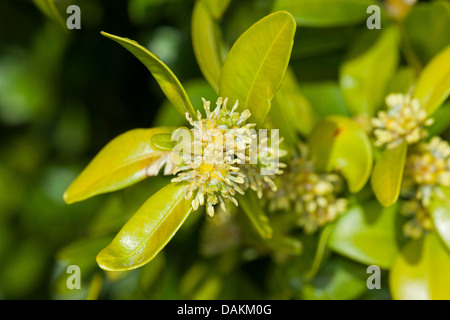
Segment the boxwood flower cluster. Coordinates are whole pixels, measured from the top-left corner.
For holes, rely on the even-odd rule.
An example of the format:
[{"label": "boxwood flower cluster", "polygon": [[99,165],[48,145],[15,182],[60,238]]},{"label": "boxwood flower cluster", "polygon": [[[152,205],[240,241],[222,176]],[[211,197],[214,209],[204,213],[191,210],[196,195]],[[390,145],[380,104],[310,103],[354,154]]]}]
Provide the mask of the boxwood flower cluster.
[{"label": "boxwood flower cluster", "polygon": [[269,140],[274,144],[267,145],[269,138],[262,136],[258,146],[258,133],[253,129],[257,124],[247,122],[251,115],[248,109],[240,113],[236,111],[238,104],[237,100],[230,110],[227,106],[228,98],[218,97],[214,111],[210,107],[210,102],[203,99],[203,107],[206,113],[205,119],[198,110],[195,122],[187,112],[185,117],[192,126],[191,133],[194,138],[192,146],[194,152],[183,152],[179,154],[183,163],[177,170],[179,175],[171,182],[188,182],[185,188],[185,196],[186,200],[193,198],[190,204],[195,211],[200,205],[205,205],[208,215],[213,216],[215,211],[214,206],[219,205],[222,210],[226,212],[226,201],[230,201],[239,206],[235,196],[236,192],[242,194],[250,187],[261,197],[265,185],[269,185],[272,190],[276,191],[276,187],[269,175],[264,174],[264,169],[276,163],[277,169],[272,173],[280,175],[283,171],[279,169],[278,157],[287,154],[284,150],[279,151],[279,141]]},{"label": "boxwood flower cluster", "polygon": [[445,197],[440,187],[450,187],[450,145],[439,137],[432,137],[428,143],[424,140],[428,135],[426,128],[433,123],[433,119],[429,118],[426,111],[422,107],[417,99],[411,99],[410,95],[396,94],[391,94],[385,99],[389,110],[379,112],[377,118],[371,119],[374,127],[375,145],[379,147],[386,146],[387,149],[394,149],[404,142],[410,146],[406,159],[401,190],[402,201],[399,212],[410,219],[403,227],[403,231],[406,236],[416,239],[420,238],[425,232],[433,229],[433,224],[430,212],[430,203],[433,197]]},{"label": "boxwood flower cluster", "polygon": [[418,99],[411,99],[411,96],[400,94],[389,94],[386,99],[387,111],[380,111],[377,117],[372,119],[372,124],[374,128],[374,134],[376,138],[375,145],[381,147],[385,145],[388,149],[392,149],[398,146],[405,140],[408,144],[413,144],[418,142],[423,138],[427,136],[426,126],[430,126],[434,120],[427,118],[427,113],[421,107]]},{"label": "boxwood flower cluster", "polygon": [[410,153],[406,162],[402,191],[403,196],[407,199],[402,205],[401,212],[412,219],[404,226],[404,233],[413,238],[420,238],[424,231],[428,231],[432,229],[433,225],[429,210],[430,204],[433,197],[445,198],[440,188],[450,187],[450,145],[439,137],[434,137],[428,142],[423,142],[417,145]]},{"label": "boxwood flower cluster", "polygon": [[320,173],[315,170],[314,163],[307,158],[307,147],[301,144],[300,148],[301,152],[290,160],[288,167],[290,169],[282,176],[277,179],[277,189],[267,191],[267,197],[269,199],[269,210],[273,211],[280,210],[293,210],[297,216],[298,225],[303,228],[306,233],[314,233],[321,227],[335,220],[341,214],[347,210],[348,200],[338,196],[343,190],[344,183],[342,178],[338,174],[332,173]]}]

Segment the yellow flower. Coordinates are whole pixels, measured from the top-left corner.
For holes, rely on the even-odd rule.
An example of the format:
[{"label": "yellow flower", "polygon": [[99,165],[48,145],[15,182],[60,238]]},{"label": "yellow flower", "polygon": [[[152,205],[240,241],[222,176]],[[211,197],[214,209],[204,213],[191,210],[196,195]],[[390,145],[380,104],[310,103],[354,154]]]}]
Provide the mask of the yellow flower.
[{"label": "yellow flower", "polygon": [[429,119],[425,110],[422,109],[417,99],[411,99],[409,95],[395,94],[390,94],[386,99],[386,103],[388,107],[388,111],[380,111],[377,117],[372,119],[372,124],[374,128],[374,134],[376,138],[375,145],[379,147],[386,145],[388,149],[392,149],[398,146],[405,140],[408,144],[413,144],[418,142],[427,135],[427,131],[423,128],[433,123],[433,119]]}]

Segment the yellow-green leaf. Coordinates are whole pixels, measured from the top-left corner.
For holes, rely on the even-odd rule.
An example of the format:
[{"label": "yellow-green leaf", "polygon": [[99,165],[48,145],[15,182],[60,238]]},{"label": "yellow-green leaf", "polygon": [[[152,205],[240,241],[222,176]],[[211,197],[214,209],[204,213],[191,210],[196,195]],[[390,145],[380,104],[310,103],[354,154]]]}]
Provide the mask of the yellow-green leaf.
[{"label": "yellow-green leaf", "polygon": [[448,97],[450,93],[450,46],[448,46],[432,59],[422,72],[418,79],[414,90],[413,97],[419,99],[422,106],[430,116],[434,113]]},{"label": "yellow-green leaf", "polygon": [[375,164],[371,179],[371,185],[377,199],[383,206],[388,207],[395,203],[399,197],[403,175],[407,152],[407,145],[405,142],[393,149],[388,149],[384,150],[380,158]]},{"label": "yellow-green leaf", "polygon": [[356,205],[351,208],[343,215],[339,219],[335,225],[329,239],[328,244],[332,250],[342,255],[357,261],[366,265],[377,265],[388,270],[395,258],[398,252],[395,223],[397,215],[397,206],[392,206],[388,208],[384,208],[376,201],[372,201],[362,206]]},{"label": "yellow-green leaf", "polygon": [[159,159],[165,152],[156,149],[151,145],[151,140],[154,135],[160,133],[170,132],[175,128],[165,127],[148,129],[135,129],[127,132],[117,137],[107,144],[95,157],[69,187],[64,194],[64,198],[67,204],[83,200],[96,195],[117,190],[128,186],[144,179],[147,177],[146,168],[153,162]]},{"label": "yellow-green leaf", "polygon": [[309,142],[312,160],[315,161],[318,170],[333,171],[338,171],[347,179],[350,192],[357,192],[363,188],[370,176],[372,168],[372,150],[369,139],[361,127],[351,119],[343,116],[331,116],[323,121],[315,128],[310,137]]},{"label": "yellow-green leaf", "polygon": [[171,139],[172,135],[171,133],[158,133],[160,134],[156,134],[152,137],[151,142],[154,147],[159,150],[166,151],[170,151],[174,148],[174,144]]},{"label": "yellow-green leaf", "polygon": [[213,17],[210,11],[206,8],[205,3],[210,1],[197,0],[195,4],[192,16],[192,23],[191,27],[193,48],[199,67],[206,79],[214,89],[218,93],[220,75],[223,63],[221,55],[222,40],[221,39],[219,26]]},{"label": "yellow-green leaf", "polygon": [[220,19],[226,10],[231,0],[198,0],[198,1],[203,3],[203,4],[208,10],[215,19]]},{"label": "yellow-green leaf", "polygon": [[367,9],[370,5],[376,4],[376,2],[372,0],[276,0],[275,3],[274,10],[286,10],[292,13],[299,25],[313,27],[327,27],[349,25],[356,24],[365,20],[370,16],[366,13]]},{"label": "yellow-green leaf", "polygon": [[434,232],[432,232],[426,235],[424,239],[411,241],[404,247],[394,263],[390,273],[389,280],[391,293],[394,299],[401,300],[446,300],[450,299],[450,277],[448,276],[450,268],[450,252],[446,250],[442,243]]},{"label": "yellow-green leaf", "polygon": [[244,196],[239,196],[238,199],[240,205],[252,223],[258,233],[261,237],[265,239],[271,239],[273,232],[269,219],[263,210],[260,205],[260,201],[254,191],[248,190]]},{"label": "yellow-green leaf", "polygon": [[273,103],[269,118],[279,125],[280,135],[290,142],[291,145],[295,146],[298,138],[298,133],[308,136],[313,129],[316,123],[316,119],[311,105],[308,100],[304,97],[300,90],[299,85],[292,70],[288,69],[282,84],[275,97]]},{"label": "yellow-green leaf", "polygon": [[[449,251],[450,249],[450,198],[442,198],[435,196],[432,200],[430,206],[430,210],[436,231],[446,246]],[[448,194],[450,190],[446,190]]]},{"label": "yellow-green leaf", "polygon": [[127,223],[119,232],[110,244],[97,255],[97,262],[102,269],[112,271],[123,271],[137,268],[149,262],[160,252],[176,233],[190,213],[192,209],[189,200],[185,200],[184,184],[178,183],[171,183],[152,196],[144,203]]},{"label": "yellow-green leaf", "polygon": [[196,119],[196,114],[187,94],[178,79],[169,68],[169,67],[162,62],[157,56],[135,41],[125,38],[120,37],[103,32],[101,34],[117,42],[130,52],[144,64],[152,74],[160,86],[165,95],[174,107],[183,115],[187,112]]},{"label": "yellow-green leaf", "polygon": [[389,81],[396,71],[398,60],[398,40],[396,29],[390,27],[381,29],[380,33],[377,31],[362,34],[350,51],[347,59],[342,65],[340,69],[340,84],[343,95],[350,109],[354,115],[361,114],[373,115],[377,109],[382,103],[385,97],[385,91]]},{"label": "yellow-green leaf", "polygon": [[295,19],[287,12],[282,11],[273,13],[258,21],[244,33],[240,37],[235,43],[226,58],[222,70],[219,88],[220,96],[229,98],[232,104],[238,99],[239,103],[238,111],[249,109],[252,115],[251,121],[261,125],[270,110],[271,102],[283,79],[290,58],[296,26]]}]

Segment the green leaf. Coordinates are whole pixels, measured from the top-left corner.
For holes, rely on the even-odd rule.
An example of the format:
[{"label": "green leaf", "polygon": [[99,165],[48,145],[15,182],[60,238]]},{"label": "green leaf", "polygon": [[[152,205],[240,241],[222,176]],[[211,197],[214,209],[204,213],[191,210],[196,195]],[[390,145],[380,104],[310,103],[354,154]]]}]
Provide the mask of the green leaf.
[{"label": "green leaf", "polygon": [[432,125],[427,128],[428,133],[429,133],[428,137],[432,138],[432,137],[440,135],[447,129],[450,127],[450,102],[446,102],[448,103],[445,103],[440,107],[436,110],[432,117],[434,121]]},{"label": "green leaf", "polygon": [[395,225],[397,214],[397,206],[392,206],[388,208],[384,208],[379,205],[377,201],[372,201],[362,206],[356,205],[350,208],[347,213],[341,216],[335,225],[332,232],[328,243],[330,248],[334,251],[349,258],[366,265],[377,265],[385,269],[389,269],[393,262],[398,252],[398,248],[396,240],[396,230]]},{"label": "green leaf", "polygon": [[214,19],[211,12],[206,7],[205,3],[210,3],[210,1],[197,0],[193,10],[191,31],[192,33],[192,41],[195,55],[200,68],[206,79],[217,93],[219,90],[219,80],[223,62],[221,54],[221,49],[223,45],[218,24]]},{"label": "green leaf", "polygon": [[391,93],[395,92],[396,93],[401,93],[406,94],[410,93],[411,89],[414,85],[416,81],[416,75],[414,69],[410,67],[400,67],[396,74],[390,80],[385,93],[386,96]]},{"label": "green leaf", "polygon": [[197,0],[198,2],[202,2],[202,3],[208,10],[214,18],[214,19],[219,20],[222,16],[228,7],[229,4],[231,0]]},{"label": "green leaf", "polygon": [[45,14],[50,18],[57,22],[65,29],[67,29],[66,22],[57,8],[55,4],[55,0],[33,0],[33,1],[38,8]]},{"label": "green leaf", "polygon": [[434,56],[448,45],[450,44],[450,37],[446,36],[441,36],[429,37],[434,34],[439,35],[445,32],[444,30],[450,30],[450,3],[447,1],[434,1],[429,3],[418,3],[411,8],[411,10],[403,21],[404,29],[409,43],[414,53],[424,65],[425,64],[430,61]]},{"label": "green leaf", "polygon": [[287,12],[274,12],[260,20],[239,37],[231,49],[224,63],[220,79],[219,91],[221,97],[228,97],[231,102],[238,100],[239,104],[238,111],[249,109],[252,115],[251,121],[261,125],[269,112],[272,100],[283,80],[288,64],[292,48],[296,25],[292,16]]},{"label": "green leaf", "polygon": [[372,188],[377,199],[383,206],[388,207],[395,203],[399,197],[403,175],[407,152],[407,145],[405,142],[393,149],[388,149],[384,150],[380,158],[375,164],[371,179]]},{"label": "green leaf", "polygon": [[350,116],[350,113],[344,100],[341,90],[339,86],[336,82],[319,82],[317,83],[305,83],[301,88],[303,93],[307,99],[314,107],[315,112],[319,118],[325,118],[332,115],[341,115]]},{"label": "green leaf", "polygon": [[309,143],[311,154],[311,158],[316,164],[318,170],[331,171],[338,171],[346,178],[350,192],[357,192],[363,188],[370,176],[372,168],[372,150],[369,139],[361,127],[351,119],[343,116],[331,116],[319,124],[314,130],[309,139]]},{"label": "green leaf", "polygon": [[185,200],[184,184],[178,183],[170,183],[147,200],[120,231],[110,244],[99,253],[97,257],[97,262],[102,269],[112,271],[123,271],[137,268],[151,261],[165,246],[175,234],[192,210],[189,200]]},{"label": "green leaf", "polygon": [[422,72],[417,82],[414,90],[413,97],[419,99],[423,108],[424,108],[430,116],[436,111],[447,98],[450,93],[450,45],[434,57]]},{"label": "green leaf", "polygon": [[160,134],[155,134],[151,139],[152,146],[162,151],[172,151],[174,144],[171,139],[172,135],[171,133],[158,133]]},{"label": "green leaf", "polygon": [[120,44],[129,51],[145,65],[152,74],[160,86],[165,95],[175,108],[183,115],[187,112],[196,119],[196,115],[194,109],[184,89],[178,79],[173,73],[157,56],[135,41],[129,39],[116,36],[102,31],[101,34],[115,41]]},{"label": "green leaf", "polygon": [[94,158],[69,187],[64,194],[64,199],[68,204],[80,201],[96,195],[121,189],[144,179],[147,177],[146,168],[153,162],[159,159],[165,152],[156,149],[151,145],[151,140],[154,135],[160,133],[170,132],[175,128],[165,127],[148,129],[135,129],[127,132],[117,137],[107,144]]},{"label": "green leaf", "polygon": [[314,27],[327,27],[349,25],[356,24],[366,20],[369,16],[366,12],[368,7],[377,3],[372,0],[275,0],[274,10],[285,10],[290,12],[293,14],[298,25]]},{"label": "green leaf", "polygon": [[438,238],[435,233],[431,232],[420,240],[413,240],[406,245],[398,256],[390,272],[389,281],[390,288],[393,298],[397,300],[446,300],[450,299],[450,277],[447,276],[450,269],[450,253],[444,247],[442,243]]},{"label": "green leaf", "polygon": [[267,239],[271,239],[273,231],[268,218],[263,210],[260,205],[260,201],[254,191],[248,190],[245,196],[239,196],[238,201],[243,210],[246,214],[252,223],[258,233],[262,238]]},{"label": "green leaf", "polygon": [[[446,246],[449,251],[450,249],[450,198],[447,197],[443,198],[436,196],[432,200],[430,206],[430,210],[434,224],[435,230]],[[447,195],[449,192],[447,189]]]},{"label": "green leaf", "polygon": [[396,71],[398,60],[398,38],[396,30],[390,26],[379,31],[363,33],[350,50],[348,59],[341,65],[340,72],[340,84],[343,95],[350,109],[354,115],[362,114],[373,115],[377,109],[384,102],[386,88],[389,81]]},{"label": "green leaf", "polygon": [[273,107],[270,113],[270,118],[277,124],[280,131],[280,135],[290,141],[293,146],[297,143],[298,133],[300,133],[306,136],[310,134],[316,123],[316,119],[311,105],[301,92],[299,85],[292,70],[288,69],[282,84],[275,97],[273,103]]}]

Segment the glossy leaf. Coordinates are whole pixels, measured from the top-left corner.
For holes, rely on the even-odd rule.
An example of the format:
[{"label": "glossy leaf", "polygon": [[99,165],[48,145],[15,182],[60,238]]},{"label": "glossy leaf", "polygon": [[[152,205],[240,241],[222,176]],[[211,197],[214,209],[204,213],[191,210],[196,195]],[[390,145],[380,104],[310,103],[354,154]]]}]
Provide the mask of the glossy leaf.
[{"label": "glossy leaf", "polygon": [[176,76],[173,73],[157,56],[135,41],[125,38],[119,37],[102,31],[102,35],[103,35],[117,42],[129,51],[145,65],[152,74],[160,86],[165,95],[175,108],[183,115],[187,112],[192,116],[195,117],[195,111],[183,87]]},{"label": "glossy leaf", "polygon": [[[445,198],[434,197],[430,205],[430,211],[432,215],[433,220],[435,229],[437,233],[444,243],[450,252],[450,198],[447,197]],[[450,194],[449,190],[447,190],[447,193]]]},{"label": "glossy leaf", "polygon": [[175,234],[181,226],[192,210],[190,201],[185,200],[184,184],[176,183],[170,183],[147,200],[120,231],[110,244],[99,253],[97,257],[97,262],[102,269],[112,271],[123,271],[137,268],[151,261],[165,246]]},{"label": "glossy leaf", "polygon": [[244,196],[239,196],[238,199],[239,204],[250,220],[258,233],[262,238],[267,239],[271,239],[273,231],[269,220],[264,211],[261,207],[260,202],[255,192],[248,190]]},{"label": "glossy leaf", "polygon": [[419,99],[423,108],[431,115],[437,110],[447,98],[450,93],[450,45],[434,57],[422,72],[417,82],[414,90],[413,97]]},{"label": "glossy leaf", "polygon": [[146,170],[147,166],[161,157],[163,152],[154,148],[151,143],[151,139],[155,134],[167,132],[170,132],[175,128],[164,127],[149,129],[135,129],[127,132],[115,138],[104,147],[73,182],[66,191],[64,195],[64,199],[68,204],[83,200],[96,195],[121,189],[144,179],[147,177]]},{"label": "glossy leaf", "polygon": [[298,24],[302,26],[319,27],[327,27],[349,25],[356,24],[366,20],[369,16],[366,12],[368,7],[377,3],[372,0],[276,0],[275,3],[274,10],[287,10],[293,14]]},{"label": "glossy leaf", "polygon": [[398,256],[391,270],[389,278],[390,287],[393,298],[399,300],[446,300],[450,299],[450,277],[447,276],[450,269],[450,255],[434,232],[432,232],[426,235],[424,239],[411,241],[404,247]]},{"label": "glossy leaf", "polygon": [[160,134],[155,134],[151,139],[152,146],[153,146],[157,149],[164,151],[172,151],[174,144],[171,139],[172,135],[171,133],[158,133]]},{"label": "glossy leaf", "polygon": [[347,59],[342,65],[340,69],[340,85],[345,99],[350,109],[354,115],[362,114],[373,115],[377,109],[382,103],[385,97],[385,92],[388,82],[394,74],[398,61],[398,42],[396,30],[391,27],[387,27],[378,32],[363,33],[350,51]]},{"label": "glossy leaf", "polygon": [[357,123],[348,118],[340,116],[332,116],[321,122],[314,130],[310,137],[309,142],[312,160],[315,161],[318,170],[333,171],[335,170],[341,173],[346,179],[351,192],[357,192],[363,188],[369,178],[372,168],[372,149],[367,135]]},{"label": "glossy leaf", "polygon": [[383,206],[388,207],[395,203],[399,197],[405,163],[407,152],[407,143],[402,143],[401,145],[393,149],[388,149],[384,150],[380,158],[375,164],[371,179],[372,188],[377,199]]},{"label": "glossy leaf", "polygon": [[351,208],[337,221],[328,241],[329,247],[334,251],[349,258],[366,265],[377,265],[388,270],[395,258],[398,252],[395,223],[397,215],[397,206],[392,206],[388,208],[384,208],[375,201],[371,201],[363,206],[356,205]]},{"label": "glossy leaf", "polygon": [[[206,3],[210,3],[212,1],[198,0],[195,5],[192,16],[192,24],[191,28],[192,32],[192,41],[195,55],[200,68],[206,79],[214,89],[218,93],[220,75],[223,63],[221,53],[222,41],[221,39],[219,26],[206,6]],[[211,6],[216,7],[212,3]]]},{"label": "glossy leaf", "polygon": [[261,125],[270,109],[272,100],[276,92],[282,83],[291,53],[296,26],[294,19],[288,12],[281,11],[270,14],[256,23],[240,36],[233,46],[225,60],[222,70],[219,88],[220,96],[229,98],[230,102],[234,104],[237,99],[239,103],[238,111],[249,109],[252,115],[251,121]]}]

